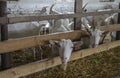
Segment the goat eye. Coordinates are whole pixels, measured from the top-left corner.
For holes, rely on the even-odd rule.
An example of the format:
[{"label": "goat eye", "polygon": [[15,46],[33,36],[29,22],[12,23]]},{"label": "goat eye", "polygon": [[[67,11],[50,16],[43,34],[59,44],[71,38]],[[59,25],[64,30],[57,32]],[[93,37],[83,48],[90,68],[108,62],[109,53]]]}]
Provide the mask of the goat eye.
[{"label": "goat eye", "polygon": [[70,47],[73,48],[74,48],[74,46]]}]

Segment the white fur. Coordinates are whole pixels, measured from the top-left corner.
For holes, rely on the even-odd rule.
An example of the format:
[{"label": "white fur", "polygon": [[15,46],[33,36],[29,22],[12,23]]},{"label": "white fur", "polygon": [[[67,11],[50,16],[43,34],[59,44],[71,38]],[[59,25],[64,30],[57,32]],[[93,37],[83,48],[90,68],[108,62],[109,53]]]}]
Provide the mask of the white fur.
[{"label": "white fur", "polygon": [[97,47],[99,45],[100,39],[102,35],[102,34],[105,32],[97,29],[92,29],[91,27],[93,26],[90,26],[89,21],[84,17],[81,19],[82,23],[82,30],[85,30],[92,35],[91,36],[88,40],[90,40],[90,44],[86,44],[90,47]]},{"label": "white fur", "polygon": [[[117,24],[118,18],[118,13],[116,13],[112,14],[112,15],[108,17],[104,20],[106,25],[115,24]],[[112,41],[116,39],[116,31],[112,32],[111,33],[110,36],[111,34],[111,39]],[[110,21],[113,20],[113,22]]]},{"label": "white fur", "polygon": [[[62,39],[61,41],[53,41],[53,40],[50,40],[50,44],[52,44],[52,51],[55,51],[55,52],[53,52],[55,54],[55,52],[59,52],[59,55],[61,59],[61,61],[64,66],[63,68],[64,68],[65,71],[67,64],[69,60],[73,49],[73,44],[72,41],[70,39]],[[56,47],[56,46],[58,46]],[[57,44],[57,45],[56,45]]]}]

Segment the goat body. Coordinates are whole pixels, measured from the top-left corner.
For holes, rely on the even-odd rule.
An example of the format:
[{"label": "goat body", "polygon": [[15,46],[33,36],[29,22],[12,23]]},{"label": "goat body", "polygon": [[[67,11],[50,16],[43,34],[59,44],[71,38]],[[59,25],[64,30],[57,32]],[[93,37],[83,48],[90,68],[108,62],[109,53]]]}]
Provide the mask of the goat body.
[{"label": "goat body", "polygon": [[[112,14],[112,15],[108,17],[104,20],[106,25],[115,24],[117,24],[118,18],[118,13],[116,13]],[[111,39],[111,41],[114,41],[116,38],[116,31],[110,33]]]}]

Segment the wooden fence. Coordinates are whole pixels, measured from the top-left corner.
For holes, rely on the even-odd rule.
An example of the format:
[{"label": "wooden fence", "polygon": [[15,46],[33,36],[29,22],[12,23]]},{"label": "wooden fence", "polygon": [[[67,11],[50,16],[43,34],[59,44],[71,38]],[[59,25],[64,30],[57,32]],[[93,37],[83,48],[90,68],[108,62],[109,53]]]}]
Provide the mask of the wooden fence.
[{"label": "wooden fence", "polygon": [[[78,39],[83,36],[87,36],[88,34],[84,31],[80,30],[76,30],[72,32],[65,32],[61,33],[51,34],[40,36],[29,37],[16,39],[11,40],[7,40],[0,42],[0,54],[4,54],[9,53],[14,51],[23,49],[28,48],[30,48],[39,45],[43,45],[47,44],[48,40],[55,39],[57,40],[62,39],[70,39],[75,40],[73,39]],[[41,17],[36,16],[32,16],[16,17],[0,17],[0,24],[3,25],[15,23],[22,22],[40,21],[43,20],[59,19],[66,18],[75,18],[75,28],[80,25],[78,25],[78,21],[80,21],[80,18],[84,16],[93,16],[103,14],[117,13],[120,12],[120,9],[116,10],[106,11],[100,12],[96,12],[82,13],[82,0],[75,0],[75,13],[73,14],[67,14],[55,15],[39,16]],[[36,62],[21,66],[5,70],[0,72],[0,78],[18,78],[22,76],[24,76],[40,71],[56,66],[61,64],[60,58],[59,57],[55,57],[53,60],[54,60],[54,63],[50,62],[53,61],[51,60],[40,62]],[[83,57],[88,56],[92,54],[101,52],[107,50],[108,50],[115,47],[120,46],[120,41],[117,41],[106,44],[100,45],[100,46],[96,48],[92,48],[84,50],[79,51],[72,53],[71,59],[70,61],[76,60]],[[115,24],[115,25],[99,27],[98,29],[104,30],[115,31],[120,31],[120,24]],[[6,0],[1,0],[4,1],[8,1]]]},{"label": "wooden fence", "polygon": [[[0,72],[0,78],[17,78],[31,74],[36,72],[44,70],[49,68],[54,67],[61,64],[61,62],[60,57],[56,57],[51,60],[49,60],[41,62],[39,61],[25,65],[13,68]],[[92,48],[88,49],[75,52],[73,52],[71,57],[70,60],[71,61],[86,57],[87,56],[89,56],[96,53],[102,52],[108,50],[112,48],[114,48],[118,46],[120,46],[120,41],[116,41],[114,42],[101,45],[100,46],[96,48]],[[54,64],[53,62],[54,60]]]}]

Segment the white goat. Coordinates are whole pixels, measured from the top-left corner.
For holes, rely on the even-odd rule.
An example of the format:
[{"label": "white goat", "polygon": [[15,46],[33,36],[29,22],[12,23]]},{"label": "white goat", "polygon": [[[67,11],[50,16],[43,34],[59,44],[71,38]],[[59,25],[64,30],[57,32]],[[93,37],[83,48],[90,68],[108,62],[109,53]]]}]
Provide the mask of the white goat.
[{"label": "white goat", "polygon": [[39,22],[40,24],[39,28],[40,26],[39,30],[40,29],[38,34],[41,35],[49,34],[50,30],[51,30],[51,26],[49,22],[50,21],[41,21]]},{"label": "white goat", "polygon": [[[52,28],[51,33],[60,32],[72,31],[74,26],[74,22],[71,22],[70,19],[66,18],[64,19],[52,20],[51,23]],[[52,15],[57,14],[63,14],[63,13],[58,11],[52,8],[56,5],[54,4],[53,4],[50,9],[50,13],[48,14],[54,14]],[[84,5],[82,9],[85,11],[86,11],[85,8],[86,7],[88,3]],[[69,13],[68,11],[67,13]],[[72,29],[71,30],[71,28],[72,28]]]},{"label": "white goat", "polygon": [[[66,19],[53,20],[51,21],[52,29],[51,33],[60,32],[71,31],[71,29],[69,28],[71,24],[70,20],[66,18]],[[53,4],[50,9],[50,14],[62,14],[62,13],[55,10],[53,10],[53,6],[54,8],[55,4]]]},{"label": "white goat", "polygon": [[[39,32],[39,36],[41,31],[41,30],[45,29],[43,28],[44,27],[40,28],[41,24],[41,21],[40,23],[38,22],[24,22],[26,23],[22,23],[10,24],[8,25],[8,29],[9,39],[17,38],[31,36],[38,35]],[[47,7],[43,7],[41,11],[38,12],[41,12],[42,14],[46,14],[47,11],[46,10]],[[36,53],[35,48],[32,48],[34,59],[36,57]],[[47,27],[48,27],[49,23],[48,23],[44,26]],[[22,11],[19,11],[20,6],[17,11],[18,13]],[[9,9],[7,10],[11,11],[13,10]],[[12,18],[14,15],[16,16],[16,14],[14,14],[13,16],[12,14]],[[11,14],[8,15],[11,17]],[[19,16],[18,14],[17,16]]]},{"label": "white goat", "polygon": [[[84,41],[86,44],[87,45],[89,46],[87,47],[97,47],[99,45],[100,39],[102,35],[103,34],[107,31],[102,31],[95,28],[95,29],[91,26],[90,25],[88,20],[84,17],[83,16],[81,20],[82,24],[82,30],[86,30],[90,35],[89,39],[86,40],[90,40],[89,43],[86,43],[87,42],[89,41]],[[85,40],[84,38],[83,40]]]},{"label": "white goat", "polygon": [[51,45],[52,51],[53,56],[55,56],[59,55],[61,59],[61,61],[63,65],[64,70],[66,70],[67,64],[70,58],[71,54],[73,50],[77,50],[81,48],[80,47],[83,43],[81,41],[73,42],[69,39],[61,39],[60,41],[52,40],[49,41],[50,45]]},{"label": "white goat", "polygon": [[[99,17],[101,16],[98,17],[94,16],[96,17],[91,16],[87,17],[83,17],[81,18],[82,26],[82,30],[87,30],[87,32],[89,32],[91,36],[90,37],[89,39],[91,40],[87,42],[89,43],[86,42],[88,41],[85,41],[83,42],[87,44],[90,43],[89,44],[88,48],[89,47],[97,47],[99,45],[100,41],[100,40],[104,34],[105,36],[107,32],[108,34],[108,31],[102,31],[96,28],[96,26],[100,26],[105,23],[104,22],[105,17],[107,16],[106,14],[104,18],[103,16]],[[85,8],[84,6],[83,10],[83,12],[86,12],[88,10],[84,10]],[[83,40],[85,40],[84,38]],[[103,19],[103,20],[102,21],[102,19]],[[96,22],[96,20],[97,20],[97,21]],[[96,24],[95,25],[95,23],[96,23]],[[88,39],[87,38],[87,40],[88,40]]]},{"label": "white goat", "polygon": [[[52,50],[55,51],[57,51],[59,53],[62,63],[64,67],[63,66],[64,70],[66,70],[67,64],[70,58],[74,45],[70,39],[63,39],[60,41],[56,41],[50,40],[50,45],[51,43],[52,47],[57,46],[57,50]],[[54,47],[53,49],[55,49]],[[55,53],[57,52],[53,52]]]},{"label": "white goat", "polygon": [[[108,17],[104,20],[106,25],[115,24],[117,24],[118,18],[118,13],[116,13],[112,14],[112,15]],[[111,39],[111,41],[114,41],[116,38],[116,31],[110,33]]]},{"label": "white goat", "polygon": [[[54,20],[50,21],[52,20],[47,21],[43,21],[45,22],[41,21],[39,22],[40,24],[40,28],[39,32],[42,33],[39,35],[44,34],[45,34],[49,32],[50,33],[60,32],[71,31],[71,29],[70,28],[73,23],[72,22],[70,23],[69,19],[62,19],[58,20]],[[55,10],[53,12],[53,8],[54,4],[50,7],[50,11],[49,14],[63,14]]]},{"label": "white goat", "polygon": [[27,22],[25,23],[19,23],[13,24],[9,24],[8,27],[9,38],[16,38],[30,36],[37,35],[39,30],[39,25],[41,25],[37,22]]}]

